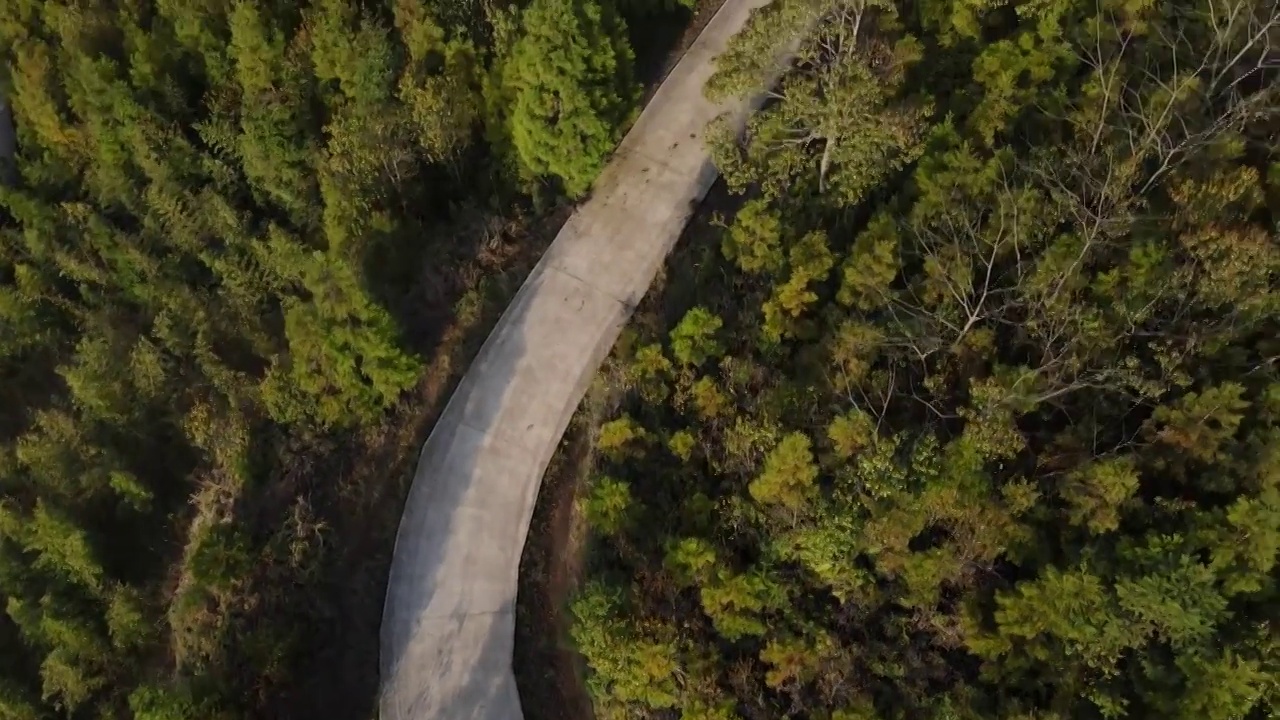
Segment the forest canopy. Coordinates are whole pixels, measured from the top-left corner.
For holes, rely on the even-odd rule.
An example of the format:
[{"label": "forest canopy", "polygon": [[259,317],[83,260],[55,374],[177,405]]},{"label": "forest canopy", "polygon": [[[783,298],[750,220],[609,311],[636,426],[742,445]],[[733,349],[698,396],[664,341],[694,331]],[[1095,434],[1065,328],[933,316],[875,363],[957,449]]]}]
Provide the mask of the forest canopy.
[{"label": "forest canopy", "polygon": [[[344,471],[342,454],[359,445],[418,384],[437,329],[418,318],[449,316],[463,261],[519,218],[545,213],[585,192],[635,110],[639,88],[626,20],[672,11],[675,4],[578,0],[482,3],[465,0],[314,0],[0,0],[0,95],[17,131],[15,156],[5,134],[0,179],[0,620],[0,717],[169,720],[338,716],[339,710],[295,701],[309,681],[303,667],[324,650],[342,673],[345,648],[320,645],[352,611],[325,605],[317,590],[355,581],[335,576],[333,558],[347,552],[373,567],[391,546],[334,548],[329,522],[311,499],[368,491],[320,486]],[[376,676],[376,616],[354,631],[375,654],[359,672]],[[324,692],[366,712],[374,697],[347,698],[341,685]],[[393,504],[398,478],[388,477],[373,496]],[[570,116],[547,106],[561,99],[576,108]],[[385,575],[361,591],[377,598]]]},{"label": "forest canopy", "polygon": [[591,528],[587,578],[573,604],[573,636],[590,669],[587,680],[598,718],[673,717],[689,720],[960,718],[1077,719],[1112,718],[1261,719],[1280,713],[1277,570],[1280,523],[1280,7],[1270,0],[1006,1],[776,0],[756,13],[720,61],[711,92],[731,93],[769,78],[792,30],[803,38],[785,72],[740,137],[725,123],[710,133],[726,185],[717,220],[694,229],[669,265],[665,290],[641,315],[605,370],[616,414],[596,430],[596,459],[579,507]]}]

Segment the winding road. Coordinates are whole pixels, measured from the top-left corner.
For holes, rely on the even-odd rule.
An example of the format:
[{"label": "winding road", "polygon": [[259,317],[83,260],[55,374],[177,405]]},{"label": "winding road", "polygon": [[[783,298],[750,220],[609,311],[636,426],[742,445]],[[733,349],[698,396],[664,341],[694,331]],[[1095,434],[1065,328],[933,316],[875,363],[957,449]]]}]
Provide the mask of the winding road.
[{"label": "winding road", "polygon": [[749,103],[720,107],[704,98],[703,87],[718,55],[754,9],[768,0],[727,0],[663,82],[595,184],[591,196],[566,223],[505,312],[454,393],[423,448],[398,531],[381,627],[381,720],[521,720],[523,716],[511,668],[518,567],[542,476],[589,382],[717,174],[700,139],[704,126],[727,109],[744,119]]}]

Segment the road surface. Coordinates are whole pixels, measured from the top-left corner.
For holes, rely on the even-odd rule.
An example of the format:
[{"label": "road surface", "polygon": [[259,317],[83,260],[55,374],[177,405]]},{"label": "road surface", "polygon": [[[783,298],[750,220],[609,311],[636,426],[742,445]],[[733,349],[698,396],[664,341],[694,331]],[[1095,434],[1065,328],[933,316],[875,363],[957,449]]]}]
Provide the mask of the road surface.
[{"label": "road surface", "polygon": [[745,117],[745,103],[725,109],[706,100],[701,89],[713,70],[713,60],[762,0],[727,0],[654,95],[596,183],[591,196],[568,221],[505,312],[458,387],[423,448],[397,536],[381,626],[381,720],[522,720],[522,713],[511,668],[518,567],[541,478],[587,386],[717,174],[700,139],[704,125],[729,108]]}]

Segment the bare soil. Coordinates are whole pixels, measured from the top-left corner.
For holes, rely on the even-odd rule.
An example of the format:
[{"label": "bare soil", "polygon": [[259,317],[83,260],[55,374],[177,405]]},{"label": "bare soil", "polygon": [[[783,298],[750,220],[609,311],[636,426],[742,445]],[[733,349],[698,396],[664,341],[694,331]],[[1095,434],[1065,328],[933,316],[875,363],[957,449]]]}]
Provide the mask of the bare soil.
[{"label": "bare soil", "polygon": [[582,568],[584,529],[575,511],[579,483],[591,466],[594,414],[579,412],[544,477],[521,562],[516,618],[516,637],[513,664],[525,720],[592,720],[591,703],[583,684],[584,662],[574,649],[569,636],[571,621],[568,604],[577,586]]}]

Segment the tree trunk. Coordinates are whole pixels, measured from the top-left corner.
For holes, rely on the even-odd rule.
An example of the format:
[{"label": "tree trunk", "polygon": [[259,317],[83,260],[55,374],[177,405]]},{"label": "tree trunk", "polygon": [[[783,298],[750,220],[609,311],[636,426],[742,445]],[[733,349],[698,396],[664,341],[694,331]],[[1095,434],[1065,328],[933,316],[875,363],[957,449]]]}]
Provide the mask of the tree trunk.
[{"label": "tree trunk", "polygon": [[11,113],[5,97],[0,96],[0,184],[8,185],[16,182],[16,138]]},{"label": "tree trunk", "polygon": [[819,193],[825,193],[826,189],[826,179],[830,165],[832,149],[834,145],[834,141],[829,137],[825,139],[823,153],[821,157],[819,171]]}]

